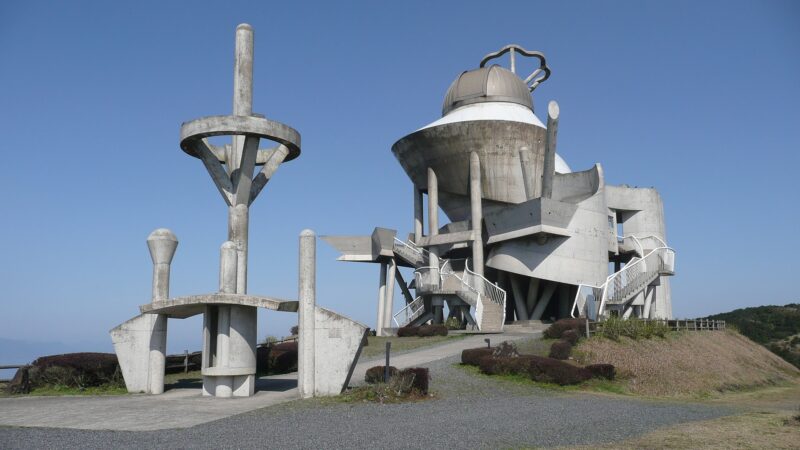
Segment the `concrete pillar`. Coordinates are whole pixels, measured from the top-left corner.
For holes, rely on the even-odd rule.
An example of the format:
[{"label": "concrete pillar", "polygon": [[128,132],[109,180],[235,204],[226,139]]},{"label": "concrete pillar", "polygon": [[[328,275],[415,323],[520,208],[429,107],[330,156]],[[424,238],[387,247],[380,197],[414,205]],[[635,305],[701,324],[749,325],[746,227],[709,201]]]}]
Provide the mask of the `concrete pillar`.
[{"label": "concrete pillar", "polygon": [[524,300],[519,280],[519,275],[511,274],[509,275],[513,293],[515,304],[516,320],[520,321],[528,318],[526,311]]},{"label": "concrete pillar", "polygon": [[568,318],[570,315],[570,309],[572,305],[571,299],[569,297],[569,285],[561,283],[560,282],[558,286],[559,312],[559,319],[564,318]]},{"label": "concrete pillar", "polygon": [[247,270],[248,248],[249,218],[249,210],[246,204],[241,204],[229,207],[228,236],[228,240],[235,244],[237,252],[237,275],[235,289],[232,293],[243,294],[247,294]]},{"label": "concrete pillar", "polygon": [[[146,240],[153,264],[152,302],[169,300],[170,266],[179,241],[169,229],[161,228],[152,232]],[[151,394],[161,394],[164,390],[164,383],[166,359],[167,316],[158,314],[152,316],[153,330],[150,336],[148,363],[147,391]]]},{"label": "concrete pillar", "polygon": [[423,213],[423,204],[422,193],[415,184],[413,187],[414,197],[414,236],[415,242],[418,242],[423,235],[423,222],[424,218]]},{"label": "concrete pillar", "polygon": [[[254,40],[252,27],[247,24],[239,24],[236,31],[233,101],[233,115],[247,116],[252,115],[253,69]],[[230,152],[227,156],[227,169],[231,174],[240,167],[244,144],[245,136],[234,136]]]},{"label": "concrete pillar", "polygon": [[520,165],[522,173],[524,191],[527,199],[528,200],[535,198],[536,190],[535,181],[532,177],[532,165],[530,161],[530,148],[526,146],[522,146],[519,151]]},{"label": "concrete pillar", "polygon": [[[210,348],[204,349],[204,353],[209,353],[211,367],[223,371],[231,368],[231,318],[232,306],[227,305],[214,306],[216,314],[212,314],[208,321],[216,319],[216,324],[211,326],[209,332],[214,334],[209,342]],[[227,240],[220,248],[220,266],[219,289],[220,293],[235,294],[237,287],[239,253],[236,243]],[[203,375],[204,395],[212,395],[218,397],[232,397],[234,392],[234,375],[216,374],[212,375]],[[243,349],[237,348],[232,351],[238,356]],[[238,314],[236,320],[242,320]]]},{"label": "concrete pillar", "polygon": [[[436,174],[430,166],[427,171],[428,191],[428,236],[434,236],[438,235],[438,211],[439,207],[438,198],[438,183]],[[438,249],[434,247],[429,248],[430,256],[430,266],[438,268],[439,259],[438,258]]]},{"label": "concrete pillar", "polygon": [[376,336],[383,336],[384,320],[386,304],[387,270],[388,270],[386,261],[380,264],[379,288],[378,293],[378,312],[376,324]]},{"label": "concrete pillar", "polygon": [[540,279],[531,277],[529,283],[526,302],[527,316],[530,320],[534,309],[537,298],[538,290],[539,292]]},{"label": "concrete pillar", "polygon": [[537,303],[531,316],[531,320],[541,320],[543,314],[555,290],[556,286],[556,282],[548,282],[545,287],[541,296]]},{"label": "concrete pillar", "polygon": [[480,160],[476,152],[472,152],[470,156],[470,202],[473,237],[472,249],[473,271],[482,276],[484,275],[484,263],[482,233],[482,222],[483,218],[482,211],[482,196]]},{"label": "concrete pillar", "polygon": [[546,138],[545,156],[543,165],[542,186],[542,192],[541,196],[545,198],[551,198],[553,187],[553,181],[555,173],[555,161],[557,138],[559,111],[559,107],[556,101],[550,101],[548,105],[548,114]]},{"label": "concrete pillar", "polygon": [[315,233],[311,230],[306,229],[301,232],[300,237],[298,294],[299,306],[298,312],[299,316],[298,377],[298,388],[302,398],[308,398],[313,396],[315,391],[315,357],[314,352],[315,344],[316,270],[316,240]]},{"label": "concrete pillar", "polygon": [[386,283],[384,306],[383,310],[384,314],[383,319],[383,327],[384,329],[392,327],[393,306],[393,297],[395,289],[395,279],[397,268],[396,260],[392,257],[387,264]]}]

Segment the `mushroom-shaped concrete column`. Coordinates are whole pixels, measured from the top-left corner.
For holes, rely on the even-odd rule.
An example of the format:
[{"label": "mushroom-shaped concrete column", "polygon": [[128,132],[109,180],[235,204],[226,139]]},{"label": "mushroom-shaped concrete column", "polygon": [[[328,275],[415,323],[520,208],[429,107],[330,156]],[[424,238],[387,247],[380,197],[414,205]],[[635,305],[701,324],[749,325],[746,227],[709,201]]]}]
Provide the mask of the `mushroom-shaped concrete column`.
[{"label": "mushroom-shaped concrete column", "polygon": [[164,228],[155,229],[148,237],[147,242],[153,264],[152,302],[167,300],[169,296],[170,265],[176,250],[178,243],[176,236],[168,229]]}]

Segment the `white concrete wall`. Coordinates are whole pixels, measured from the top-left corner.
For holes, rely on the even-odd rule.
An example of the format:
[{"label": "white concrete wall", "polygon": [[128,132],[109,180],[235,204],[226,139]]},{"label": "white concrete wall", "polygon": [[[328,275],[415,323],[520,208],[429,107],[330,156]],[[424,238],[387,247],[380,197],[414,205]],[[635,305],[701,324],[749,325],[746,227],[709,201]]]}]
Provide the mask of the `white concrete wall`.
[{"label": "white concrete wall", "polygon": [[121,324],[110,331],[111,336],[128,392],[158,394],[163,393],[164,388],[167,324],[167,316],[155,314],[142,314]]}]

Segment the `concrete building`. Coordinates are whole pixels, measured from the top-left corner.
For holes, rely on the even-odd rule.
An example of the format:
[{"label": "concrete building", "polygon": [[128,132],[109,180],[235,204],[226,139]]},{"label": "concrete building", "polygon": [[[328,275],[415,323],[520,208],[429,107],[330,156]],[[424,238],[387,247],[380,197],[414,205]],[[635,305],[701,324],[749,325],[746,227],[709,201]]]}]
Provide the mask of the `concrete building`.
[{"label": "concrete building", "polygon": [[[390,149],[412,182],[413,230],[408,236],[398,236],[396,230],[376,228],[371,236],[327,236],[322,238],[342,253],[341,261],[378,263],[380,267],[377,332],[386,335],[389,328],[455,319],[484,332],[502,331],[504,324],[561,318],[570,316],[672,318],[668,277],[674,272],[674,252],[666,244],[663,205],[657,190],[606,185],[600,163],[586,170],[574,172],[556,151],[559,111],[557,102],[549,102],[545,125],[533,112],[532,92],[551,75],[543,54],[512,45],[485,56],[476,69],[465,71],[456,77],[445,95],[441,118],[398,140]],[[516,58],[527,57],[537,58],[540,66],[528,76],[517,75]],[[395,314],[394,285],[399,284],[404,304]],[[488,63],[508,53],[510,68]],[[400,267],[413,268],[414,278],[402,276]],[[440,223],[439,208],[449,221]]]},{"label": "concrete building", "polygon": [[[299,312],[298,387],[301,396],[337,395],[346,389],[369,328],[316,305],[315,234],[307,229],[301,234],[297,301],[247,294],[249,208],[281,164],[300,156],[300,134],[289,126],[266,118],[252,111],[253,59],[253,28],[243,23],[236,30],[233,101],[233,115],[204,117],[182,124],[180,147],[187,154],[201,160],[228,207],[228,233],[220,252],[219,292],[175,298],[169,296],[170,265],[179,241],[169,229],[159,229],[150,234],[147,241],[154,266],[152,302],[140,306],[140,314],[109,331],[128,391],[161,394],[164,390],[165,361],[168,319],[182,319],[200,314],[204,316],[202,361],[203,395],[219,397],[249,397],[255,393],[257,328],[257,308],[286,312]],[[223,146],[212,145],[208,139],[214,136],[231,136],[231,143]],[[272,142],[274,147],[258,149],[261,141]]]}]

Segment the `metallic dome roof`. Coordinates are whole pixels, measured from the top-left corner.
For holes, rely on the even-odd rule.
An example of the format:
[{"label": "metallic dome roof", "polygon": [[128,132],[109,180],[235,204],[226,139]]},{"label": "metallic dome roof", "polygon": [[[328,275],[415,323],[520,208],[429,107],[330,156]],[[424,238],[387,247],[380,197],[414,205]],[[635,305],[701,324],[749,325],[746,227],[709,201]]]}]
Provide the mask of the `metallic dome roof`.
[{"label": "metallic dome roof", "polygon": [[443,116],[456,108],[470,104],[486,102],[507,102],[519,104],[533,110],[533,104],[531,94],[531,90],[527,84],[513,72],[498,65],[494,65],[463,72],[457,77],[449,88],[445,97],[442,109]]}]

